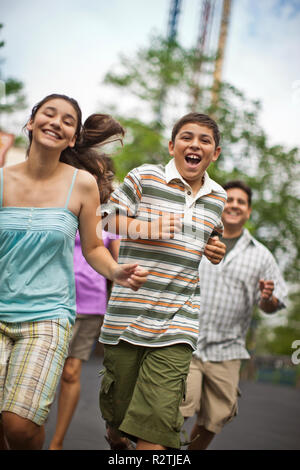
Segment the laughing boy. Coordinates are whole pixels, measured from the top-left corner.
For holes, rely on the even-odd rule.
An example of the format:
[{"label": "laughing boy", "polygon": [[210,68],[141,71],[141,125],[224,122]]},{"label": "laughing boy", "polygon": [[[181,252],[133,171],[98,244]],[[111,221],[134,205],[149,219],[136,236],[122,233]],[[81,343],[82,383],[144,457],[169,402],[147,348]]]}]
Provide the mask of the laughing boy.
[{"label": "laughing boy", "polygon": [[180,449],[180,432],[183,422],[179,407],[184,396],[185,384],[192,355],[197,344],[200,302],[199,264],[203,254],[214,264],[218,264],[225,255],[225,245],[214,236],[215,231],[221,234],[223,228],[221,217],[226,199],[225,190],[210,178],[206,171],[210,163],[217,160],[221,151],[218,126],[208,115],[191,113],[184,116],[175,124],[169,144],[169,153],[173,157],[166,166],[146,164],[131,171],[112,195],[109,204],[104,208],[110,228],[115,223],[117,233],[123,235],[118,262],[127,263],[133,259],[150,272],[147,281],[137,292],[115,285],[113,289],[99,340],[105,345],[104,372],[100,393],[100,408],[107,427],[107,437],[112,449],[130,448],[130,440],[136,441],[136,450],[161,450],[171,448]]}]

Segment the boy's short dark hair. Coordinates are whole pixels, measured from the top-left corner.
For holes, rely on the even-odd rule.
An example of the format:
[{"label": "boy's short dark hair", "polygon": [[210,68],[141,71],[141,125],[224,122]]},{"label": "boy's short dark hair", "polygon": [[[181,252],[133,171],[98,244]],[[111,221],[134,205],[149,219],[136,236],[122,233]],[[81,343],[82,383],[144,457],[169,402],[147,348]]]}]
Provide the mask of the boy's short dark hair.
[{"label": "boy's short dark hair", "polygon": [[194,112],[185,115],[176,122],[172,130],[171,139],[174,145],[175,138],[178,133],[183,126],[188,123],[198,123],[202,125],[207,127],[213,131],[213,134],[215,143],[215,147],[218,147],[220,142],[220,134],[218,126],[216,122],[206,114],[202,114]]},{"label": "boy's short dark hair", "polygon": [[251,206],[252,198],[252,191],[250,187],[247,184],[240,180],[231,180],[233,181],[229,181],[223,185],[223,188],[226,190],[234,188],[238,188],[244,191],[248,196],[248,203],[249,207]]}]

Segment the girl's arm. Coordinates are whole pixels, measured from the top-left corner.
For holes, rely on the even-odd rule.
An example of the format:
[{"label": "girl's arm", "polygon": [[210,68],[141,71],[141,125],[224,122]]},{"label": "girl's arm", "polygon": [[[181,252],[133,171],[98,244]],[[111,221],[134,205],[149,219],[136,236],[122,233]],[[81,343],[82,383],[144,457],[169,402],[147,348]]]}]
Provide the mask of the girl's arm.
[{"label": "girl's arm", "polygon": [[120,246],[120,239],[115,239],[110,241],[108,248],[114,260],[117,261],[118,259],[119,250]]},{"label": "girl's arm", "polygon": [[120,265],[114,260],[109,251],[104,246],[101,235],[101,217],[96,215],[99,211],[100,204],[99,193],[96,181],[91,175],[85,172],[80,172],[78,184],[81,202],[81,207],[79,215],[79,228],[82,252],[86,260],[90,265],[94,269],[105,277],[118,284],[138,290],[147,279],[147,271],[139,267],[137,263]]}]

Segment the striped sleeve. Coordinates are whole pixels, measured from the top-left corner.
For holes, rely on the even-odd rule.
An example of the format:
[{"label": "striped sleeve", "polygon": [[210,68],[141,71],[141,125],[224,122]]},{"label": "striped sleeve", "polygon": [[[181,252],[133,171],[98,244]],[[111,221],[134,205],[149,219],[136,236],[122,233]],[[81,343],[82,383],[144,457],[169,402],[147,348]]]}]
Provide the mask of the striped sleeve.
[{"label": "striped sleeve", "polygon": [[223,236],[224,228],[222,220],[219,220],[219,222],[214,228],[214,229],[220,236],[221,237]]},{"label": "striped sleeve", "polygon": [[115,212],[118,212],[129,217],[135,217],[137,213],[141,199],[142,195],[142,189],[140,173],[138,168],[136,168],[127,174],[123,182],[111,195],[109,200],[107,204],[103,205],[102,210],[102,214],[111,214]]}]

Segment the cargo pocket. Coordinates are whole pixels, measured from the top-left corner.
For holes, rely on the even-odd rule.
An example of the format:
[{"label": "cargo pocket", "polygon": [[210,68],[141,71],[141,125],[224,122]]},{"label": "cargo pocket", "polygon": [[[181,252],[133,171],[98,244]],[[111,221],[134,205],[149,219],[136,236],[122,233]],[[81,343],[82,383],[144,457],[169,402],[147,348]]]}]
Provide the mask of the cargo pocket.
[{"label": "cargo pocket", "polygon": [[179,409],[181,405],[183,400],[185,399],[186,389],[186,378],[182,378],[181,381],[181,388],[177,405],[175,412],[174,430],[179,433],[184,423],[184,419]]},{"label": "cargo pocket", "polygon": [[234,412],[233,417],[237,416],[238,414],[238,401],[239,397],[243,396],[242,395],[241,391],[238,386],[237,391],[237,396]]},{"label": "cargo pocket", "polygon": [[115,380],[112,374],[104,370],[104,373],[100,389],[99,398],[99,404],[102,416],[105,421],[109,423],[113,424],[114,420],[114,407],[113,402],[114,384]]},{"label": "cargo pocket", "polygon": [[232,407],[230,414],[224,424],[227,424],[232,421],[234,417],[238,415],[238,399],[241,395],[241,392],[239,388],[237,388],[236,395],[236,400]]}]

